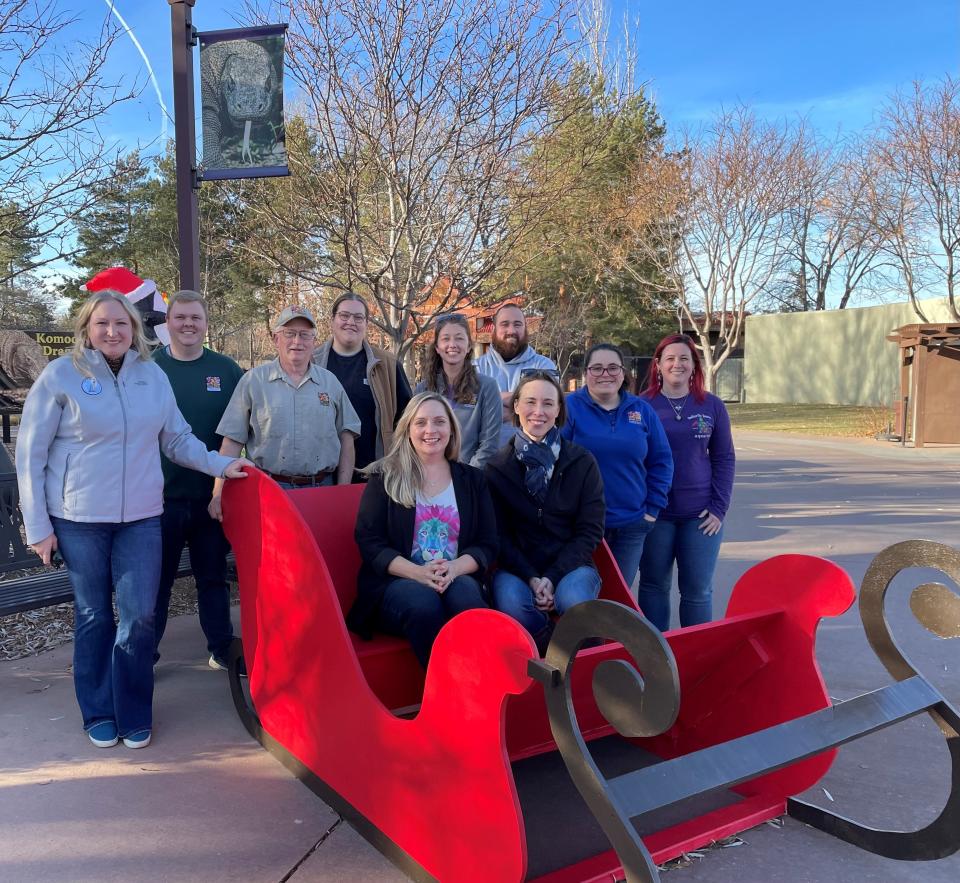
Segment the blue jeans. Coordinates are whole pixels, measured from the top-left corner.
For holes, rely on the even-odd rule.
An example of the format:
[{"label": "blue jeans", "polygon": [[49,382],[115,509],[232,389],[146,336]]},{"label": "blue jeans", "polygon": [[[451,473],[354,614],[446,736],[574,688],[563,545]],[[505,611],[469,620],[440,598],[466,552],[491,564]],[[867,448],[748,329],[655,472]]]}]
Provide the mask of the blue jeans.
[{"label": "blue jeans", "polygon": [[[59,548],[69,571],[75,606],[74,683],[85,731],[103,720],[115,721],[121,738],[152,727],[154,617],[161,560],[161,529],[159,516],[126,523],[83,523],[52,517]],[[115,625],[112,598],[115,591],[120,623]]]},{"label": "blue jeans", "polygon": [[699,528],[702,518],[671,520],[661,516],[655,524],[645,543],[641,559],[638,604],[645,615],[661,632],[670,628],[670,597],[674,561],[676,561],[680,596],[680,626],[684,627],[712,621],[712,581],[722,539],[723,530],[712,536],[706,536]]},{"label": "blue jeans", "polygon": [[[550,623],[550,615],[536,608],[532,589],[525,581],[507,571],[499,570],[494,574],[493,589],[495,608],[515,618],[535,639]],[[555,587],[554,600],[557,612],[561,615],[574,605],[597,597],[601,583],[599,575],[593,566],[586,565],[577,568],[563,576]]]},{"label": "blue jeans", "polygon": [[426,667],[434,641],[445,623],[461,612],[471,609],[488,607],[478,581],[470,575],[463,575],[454,579],[442,594],[423,584],[411,579],[394,579],[386,588],[378,614],[377,628],[387,633],[403,637],[410,641],[414,652],[421,664]]},{"label": "blue jeans", "polygon": [[207,642],[208,652],[219,659],[225,658],[233,636],[230,608],[229,588],[226,581],[226,557],[229,547],[219,522],[209,516],[205,500],[166,500],[161,518],[162,542],[162,561],[155,613],[156,648],[153,660],[159,659],[159,646],[166,627],[172,586],[176,576],[185,543],[189,545],[189,557],[197,591],[199,621]]},{"label": "blue jeans", "polygon": [[645,542],[655,523],[641,516],[640,520],[614,528],[607,528],[604,532],[604,537],[619,568],[629,590],[633,593],[633,585],[636,579]]}]

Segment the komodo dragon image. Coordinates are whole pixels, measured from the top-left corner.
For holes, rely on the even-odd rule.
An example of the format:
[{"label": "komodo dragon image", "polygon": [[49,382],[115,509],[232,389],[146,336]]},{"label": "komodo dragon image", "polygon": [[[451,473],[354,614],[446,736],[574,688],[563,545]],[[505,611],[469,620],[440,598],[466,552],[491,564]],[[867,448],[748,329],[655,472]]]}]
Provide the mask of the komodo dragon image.
[{"label": "komodo dragon image", "polygon": [[220,41],[201,46],[201,93],[203,137],[203,164],[207,169],[286,164],[282,110],[282,76],[265,44],[270,47],[275,43],[282,44],[277,36],[257,39]]}]

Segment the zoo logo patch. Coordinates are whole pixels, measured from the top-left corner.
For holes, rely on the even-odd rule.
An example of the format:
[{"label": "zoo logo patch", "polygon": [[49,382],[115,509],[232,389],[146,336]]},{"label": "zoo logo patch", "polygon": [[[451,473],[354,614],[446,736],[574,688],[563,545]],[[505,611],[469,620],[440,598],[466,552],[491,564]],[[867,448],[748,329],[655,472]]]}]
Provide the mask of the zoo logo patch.
[{"label": "zoo logo patch", "polygon": [[221,392],[221,378],[218,376],[208,376],[206,379],[206,391],[211,392]]},{"label": "zoo logo patch", "polygon": [[91,396],[96,396],[102,394],[103,388],[99,381],[95,378],[87,377],[81,383],[81,388],[84,393]]},{"label": "zoo logo patch", "polygon": [[318,396],[320,403],[325,406],[329,406],[330,402],[329,394],[325,392],[319,392]]},{"label": "zoo logo patch", "polygon": [[690,420],[696,421],[694,427],[694,437],[698,439],[710,439],[713,427],[711,417],[704,414],[696,414],[691,417]]},{"label": "zoo logo patch", "polygon": [[629,422],[633,424],[641,425],[643,423],[641,412],[632,410],[627,412],[627,417]]}]

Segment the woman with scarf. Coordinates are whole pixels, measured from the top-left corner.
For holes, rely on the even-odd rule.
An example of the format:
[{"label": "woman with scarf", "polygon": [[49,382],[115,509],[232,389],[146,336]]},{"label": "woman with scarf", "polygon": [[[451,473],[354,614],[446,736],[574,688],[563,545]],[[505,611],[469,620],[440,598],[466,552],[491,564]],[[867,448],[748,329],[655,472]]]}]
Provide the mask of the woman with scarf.
[{"label": "woman with scarf", "polygon": [[481,469],[499,447],[499,436],[502,423],[502,403],[497,382],[492,378],[478,374],[472,360],[473,343],[467,318],[461,314],[448,314],[437,318],[434,328],[434,341],[427,358],[426,377],[416,388],[416,392],[434,392],[444,396],[450,405],[460,426],[461,436],[460,461]]},{"label": "woman with scarf", "polygon": [[592,562],[593,553],[603,536],[605,509],[602,480],[596,460],[588,450],[559,436],[567,412],[561,385],[553,372],[538,370],[523,375],[511,399],[517,433],[487,464],[485,471],[497,514],[500,542],[499,567],[493,578],[494,606],[518,620],[532,635],[543,653],[552,631],[551,612],[562,614],[577,603],[597,597],[601,580]]}]

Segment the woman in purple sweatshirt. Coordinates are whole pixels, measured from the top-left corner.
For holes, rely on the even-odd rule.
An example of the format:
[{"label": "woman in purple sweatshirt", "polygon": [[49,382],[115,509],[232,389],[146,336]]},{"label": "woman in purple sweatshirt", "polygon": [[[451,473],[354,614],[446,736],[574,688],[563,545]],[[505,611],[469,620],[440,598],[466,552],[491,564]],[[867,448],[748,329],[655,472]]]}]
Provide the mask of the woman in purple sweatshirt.
[{"label": "woman in purple sweatshirt", "polygon": [[704,390],[704,374],[694,342],[686,335],[676,334],[665,337],[657,347],[650,368],[648,387],[644,393],[662,421],[672,451],[674,463],[673,482],[667,504],[645,542],[640,567],[639,604],[647,618],[663,632],[670,627],[670,595],[674,560],[677,564],[681,628],[712,620],[712,581],[723,533],[722,526],[730,502],[735,472],[735,457],[728,413],[720,399]]}]

